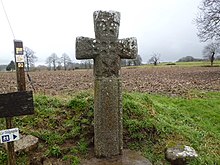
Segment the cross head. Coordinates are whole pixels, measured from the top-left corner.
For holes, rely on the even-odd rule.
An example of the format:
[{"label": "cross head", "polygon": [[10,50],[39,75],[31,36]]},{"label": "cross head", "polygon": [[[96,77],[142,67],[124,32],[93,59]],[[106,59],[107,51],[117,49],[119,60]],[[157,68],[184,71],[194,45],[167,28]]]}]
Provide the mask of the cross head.
[{"label": "cross head", "polygon": [[120,18],[120,13],[112,11],[109,12],[105,11],[95,11],[93,15],[94,21],[95,39],[86,37],[78,37],[76,40],[76,59],[94,59],[94,73],[95,77],[109,77],[113,76],[118,77],[120,76],[120,67],[121,59],[134,59],[137,54],[137,42],[136,38],[131,37],[133,38],[118,39],[119,32]]}]

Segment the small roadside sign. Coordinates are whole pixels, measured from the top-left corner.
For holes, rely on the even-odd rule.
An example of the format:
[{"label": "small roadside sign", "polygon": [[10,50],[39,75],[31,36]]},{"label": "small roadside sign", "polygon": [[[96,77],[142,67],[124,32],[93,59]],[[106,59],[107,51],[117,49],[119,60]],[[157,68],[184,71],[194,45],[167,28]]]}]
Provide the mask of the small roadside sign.
[{"label": "small roadside sign", "polygon": [[16,59],[15,57],[17,63],[21,63],[24,62],[25,59],[23,58],[25,58],[24,55],[16,55]]},{"label": "small roadside sign", "polygon": [[6,143],[18,140],[20,139],[19,134],[19,129],[17,128],[11,128],[13,129],[1,130],[0,133],[0,139],[1,143]]}]

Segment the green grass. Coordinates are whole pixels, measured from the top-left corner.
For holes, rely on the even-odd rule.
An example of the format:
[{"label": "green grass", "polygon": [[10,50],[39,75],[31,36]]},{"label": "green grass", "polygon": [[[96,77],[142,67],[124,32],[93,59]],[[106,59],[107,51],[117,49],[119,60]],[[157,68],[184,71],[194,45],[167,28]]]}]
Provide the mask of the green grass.
[{"label": "green grass", "polygon": [[[143,68],[148,67],[210,67],[210,61],[199,61],[197,62],[162,62],[160,63],[156,66],[155,66],[152,64],[147,64],[139,66],[132,66],[126,68],[140,68],[138,67],[142,68],[145,67]],[[220,60],[217,60],[216,62],[215,60],[213,66],[216,67],[220,67]]]},{"label": "green grass", "polygon": [[[210,61],[200,61],[198,62],[176,62],[176,65],[179,66],[192,66],[190,67],[199,66],[205,66],[209,67],[211,65]],[[214,66],[220,66],[220,61],[218,60],[219,61],[214,61],[213,67]]]},{"label": "green grass", "polygon": [[157,119],[160,124],[157,124],[157,129],[162,131],[165,130],[163,133],[168,135],[168,139],[164,142],[169,146],[169,143],[181,143],[189,145],[195,148],[198,152],[200,156],[193,164],[216,164],[220,162],[220,125],[219,126],[220,118],[220,93],[209,93],[203,93],[199,95],[199,97],[190,99],[184,98],[172,98],[164,96],[160,96],[152,95],[151,98],[153,101],[158,113]]},{"label": "green grass", "polygon": [[[137,93],[123,93],[123,106],[124,148],[128,148],[140,151],[154,164],[168,164],[164,158],[164,149],[175,144],[181,144],[193,146],[200,156],[189,165],[201,165],[199,164],[217,165],[220,161],[220,97],[220,93],[216,92],[209,92],[207,93],[195,91],[184,97],[169,97],[164,95],[160,95]],[[49,96],[38,94],[34,96],[35,111],[35,115],[25,116],[14,118],[14,123],[22,133],[35,135],[40,138],[40,143],[38,149],[32,152],[38,152],[39,156],[57,159],[61,160],[67,164],[79,165],[80,159],[87,157],[90,153],[91,147],[93,147],[93,96],[91,92],[84,92],[71,96]],[[17,164],[29,164],[30,154],[17,154]],[[0,164],[6,164],[7,158],[6,152],[3,146],[0,146]],[[0,119],[0,129],[5,129],[5,124],[4,119]]]}]

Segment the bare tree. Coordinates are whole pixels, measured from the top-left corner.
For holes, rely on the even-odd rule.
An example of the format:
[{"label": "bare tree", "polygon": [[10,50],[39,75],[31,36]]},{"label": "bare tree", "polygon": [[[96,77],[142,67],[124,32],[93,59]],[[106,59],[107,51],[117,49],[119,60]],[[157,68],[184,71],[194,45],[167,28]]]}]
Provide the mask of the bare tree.
[{"label": "bare tree", "polygon": [[74,70],[75,69],[74,64],[73,62],[68,62],[67,65],[67,69],[70,70]]},{"label": "bare tree", "polygon": [[131,66],[133,62],[133,59],[126,59],[126,62],[127,66]]},{"label": "bare tree", "polygon": [[158,53],[154,53],[150,59],[149,58],[149,63],[152,63],[156,66],[158,63],[160,58],[160,54]]},{"label": "bare tree", "polygon": [[121,65],[122,67],[126,66],[127,62],[126,59],[121,59]]},{"label": "bare tree", "polygon": [[92,59],[88,59],[86,60],[82,60],[80,66],[81,68],[90,69],[92,68],[93,64],[93,60]]},{"label": "bare tree", "polygon": [[56,70],[61,70],[62,68],[62,59],[58,57],[58,59],[56,61]]},{"label": "bare tree", "polygon": [[121,59],[121,66],[123,67],[127,66],[131,66],[133,62],[133,60],[131,59]]},{"label": "bare tree", "polygon": [[56,71],[56,64],[57,64],[59,59],[57,55],[54,53],[52,53],[46,60],[46,65],[47,63],[50,71],[52,66],[53,66],[53,70]]},{"label": "bare tree", "polygon": [[53,70],[56,71],[56,65],[59,59],[57,55],[54,53],[50,55],[52,56],[51,57],[53,66]]},{"label": "bare tree", "polygon": [[65,70],[67,70],[67,67],[68,65],[71,61],[70,57],[65,53],[63,53],[61,57],[61,62],[63,63],[64,69]]},{"label": "bare tree", "polygon": [[137,66],[141,65],[142,63],[142,59],[140,55],[136,55],[138,56],[134,59],[133,60],[134,65]]},{"label": "bare tree", "polygon": [[35,56],[35,52],[31,49],[27,47],[25,47],[24,50],[26,62],[27,71],[31,70],[30,69],[30,67],[34,67],[35,65],[36,60],[37,62],[37,56]]},{"label": "bare tree", "polygon": [[210,60],[211,64],[212,67],[213,65],[213,63],[215,59],[215,55],[220,52],[220,44],[218,43],[211,43],[207,45],[206,45],[203,50],[203,54],[204,58]]},{"label": "bare tree", "polygon": [[198,36],[201,40],[203,42],[208,41],[206,40],[212,39],[219,40],[220,38],[220,0],[203,0],[200,6],[199,7],[200,12],[196,19],[196,23],[198,31]]},{"label": "bare tree", "polygon": [[48,70],[51,70],[52,65],[51,67],[52,63],[52,59],[50,55],[48,58],[47,56],[46,63],[47,65],[48,63]]}]

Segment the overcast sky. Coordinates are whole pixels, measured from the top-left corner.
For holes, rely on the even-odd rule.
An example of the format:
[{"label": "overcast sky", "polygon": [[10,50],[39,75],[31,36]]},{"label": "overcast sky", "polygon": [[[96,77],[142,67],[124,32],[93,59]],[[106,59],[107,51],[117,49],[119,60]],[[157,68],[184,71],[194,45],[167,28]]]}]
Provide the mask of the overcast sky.
[{"label": "overcast sky", "polygon": [[[2,0],[4,4],[9,19],[16,39],[23,41],[24,45],[35,51],[38,58],[38,64],[44,64],[47,57],[55,52],[60,58],[63,53],[67,53],[72,60],[76,61],[75,56],[75,40],[76,36],[94,37],[93,12],[97,10],[113,10],[121,12],[121,21],[119,34],[119,38],[136,37],[138,42],[138,52],[141,56],[144,62],[147,62],[154,52],[161,54],[161,61],[175,61],[184,56],[202,57],[202,50],[205,43],[200,43],[196,34],[197,30],[193,21],[196,17],[201,0],[113,0],[81,0],[77,1],[71,0]],[[10,60],[14,60],[13,49],[13,37],[2,7],[0,3],[0,64],[8,64]]]}]

